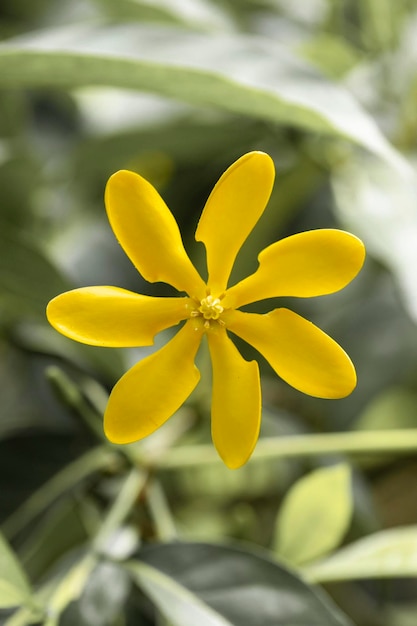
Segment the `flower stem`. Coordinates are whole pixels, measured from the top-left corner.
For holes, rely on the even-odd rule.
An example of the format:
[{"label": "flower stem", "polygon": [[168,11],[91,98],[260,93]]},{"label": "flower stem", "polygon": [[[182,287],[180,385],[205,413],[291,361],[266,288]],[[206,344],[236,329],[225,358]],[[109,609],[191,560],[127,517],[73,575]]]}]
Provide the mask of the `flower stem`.
[{"label": "flower stem", "polygon": [[122,524],[135,506],[148,477],[147,473],[134,467],[133,467],[128,474],[121,487],[119,493],[106,516],[102,525],[94,540],[94,548],[99,551],[103,548],[111,536]]},{"label": "flower stem", "polygon": [[[417,429],[403,429],[397,430],[350,432],[273,437],[260,439],[251,459],[251,463],[269,459],[303,456],[313,456],[325,454],[400,454],[417,450]],[[192,446],[180,446],[166,451],[164,455],[157,459],[152,459],[152,466],[161,469],[169,469],[182,468],[187,466],[215,464],[219,462],[219,457],[211,444]]]},{"label": "flower stem", "polygon": [[147,504],[153,519],[155,529],[158,535],[158,539],[162,541],[171,541],[177,539],[177,533],[174,520],[165,494],[159,482],[153,479],[148,486],[147,495]]}]

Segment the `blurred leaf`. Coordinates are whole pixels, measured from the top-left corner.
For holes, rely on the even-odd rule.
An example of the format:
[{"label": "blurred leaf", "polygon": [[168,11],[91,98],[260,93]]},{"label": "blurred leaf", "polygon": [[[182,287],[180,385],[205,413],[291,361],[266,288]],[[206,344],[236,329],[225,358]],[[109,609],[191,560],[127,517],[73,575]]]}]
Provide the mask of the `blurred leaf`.
[{"label": "blurred leaf", "polygon": [[384,51],[390,48],[394,45],[399,28],[402,12],[399,8],[398,3],[394,6],[390,0],[362,0],[358,5],[361,22],[361,33],[366,47],[373,51]]},{"label": "blurred leaf", "polygon": [[53,589],[47,602],[47,610],[48,618],[44,621],[44,626],[58,626],[60,616],[69,604],[80,597],[97,563],[97,559],[94,555],[88,554],[70,568],[60,579]]},{"label": "blurred leaf", "polygon": [[125,560],[129,557],[131,557],[138,548],[140,543],[139,530],[136,526],[121,526],[109,536],[106,545],[100,547],[102,553],[107,557],[113,561],[120,561]]},{"label": "blurred leaf", "polygon": [[317,469],[299,480],[286,495],[277,519],[275,539],[275,550],[278,556],[283,558],[293,564],[301,564],[319,557],[329,552],[339,545],[345,534],[351,521],[353,506],[351,487],[351,476],[350,467],[346,464],[338,464],[328,467]]},{"label": "blurred leaf", "polygon": [[38,190],[40,181],[40,168],[33,155],[26,154],[23,150],[18,151],[5,143],[2,150],[6,152],[3,162],[0,155],[0,185],[1,229],[2,233],[13,232],[10,227],[21,228],[30,233],[32,221],[32,212],[35,194]]},{"label": "blurred leaf", "polygon": [[80,482],[98,470],[108,466],[115,459],[115,452],[105,446],[101,446],[92,449],[59,471],[48,481],[30,496],[5,522],[3,526],[4,532],[9,536],[13,536],[21,531],[25,526],[29,524],[49,506],[57,499],[69,490],[73,488]]},{"label": "blurred leaf", "polygon": [[386,141],[373,121],[344,89],[328,81],[311,67],[272,40],[240,35],[208,35],[175,28],[131,25],[107,28],[84,26],[45,32],[4,42],[0,48],[0,85],[13,87],[102,85],[138,89],[179,99],[196,105],[213,106],[236,113],[347,138],[379,155],[403,172],[409,172],[409,167],[402,158]]},{"label": "blurred leaf", "polygon": [[31,595],[30,585],[25,573],[19,563],[16,557],[2,535],[0,535],[0,608],[5,608],[17,606],[28,601]]},{"label": "blurred leaf", "polygon": [[[0,93],[0,135],[2,138],[6,137],[10,138],[14,135],[19,133],[23,124],[26,123],[27,105],[26,99],[24,94],[13,91],[7,90]],[[3,161],[1,157],[0,162]]]},{"label": "blurred leaf", "polygon": [[58,293],[70,287],[50,262],[36,246],[20,233],[16,233],[6,230],[3,226],[0,230],[0,311],[3,324],[11,319],[26,317],[45,319],[45,308],[47,301]]},{"label": "blurred leaf", "polygon": [[[22,560],[26,570],[34,582],[38,581],[56,561],[69,551],[87,540],[87,531],[80,513],[80,507],[76,505],[73,498],[66,498],[47,510],[40,523],[31,528],[30,534],[22,546],[20,551]],[[48,540],[44,541],[46,536]]]},{"label": "blurred leaf", "polygon": [[342,223],[355,234],[362,238],[369,252],[390,268],[396,280],[409,314],[416,323],[417,319],[417,282],[415,278],[415,269],[417,265],[417,213],[416,208],[417,176],[406,180],[391,169],[373,161],[367,160],[363,162],[352,163],[336,171],[333,181],[336,203],[336,211]]},{"label": "blurred leaf", "polygon": [[[409,390],[403,387],[395,386],[387,388],[373,396],[360,413],[357,419],[352,426],[352,430],[370,432],[374,431],[379,434],[386,432],[387,440],[390,436],[390,433],[397,429],[407,429],[409,433],[413,431],[417,432],[417,393]],[[366,455],[359,457],[361,467],[374,468],[390,464],[395,458],[389,453],[378,455]]]},{"label": "blurred leaf", "polygon": [[357,430],[376,430],[406,428],[417,428],[417,393],[410,391],[405,388],[397,387],[393,387],[383,391],[371,400],[360,415],[355,426]]},{"label": "blurred leaf", "polygon": [[229,30],[233,29],[233,24],[226,12],[222,10],[220,6],[209,0],[120,0],[116,3],[112,0],[100,0],[100,4],[104,5],[112,16],[119,20],[133,19],[142,20],[162,20],[205,30]]},{"label": "blurred leaf", "polygon": [[135,581],[173,626],[253,626],[258,624],[280,626],[347,626],[351,622],[337,610],[325,595],[311,588],[283,567],[258,554],[231,547],[198,543],[177,543],[154,546],[143,551],[138,562],[129,562],[128,567]]},{"label": "blurred leaf", "polygon": [[[32,427],[22,431],[14,436],[0,441],[0,518],[2,522],[22,505],[33,492],[43,485],[57,472],[86,451],[86,441],[75,432],[58,433],[54,430],[36,429]],[[6,528],[1,527],[9,540],[11,536]],[[13,523],[10,529],[13,533],[14,528]]]},{"label": "blurred leaf", "polygon": [[406,526],[381,531],[361,539],[340,550],[325,560],[307,567],[302,571],[308,580],[321,583],[339,580],[347,580],[373,578],[417,577],[417,526]]},{"label": "blurred leaf", "polygon": [[5,341],[0,340],[0,394],[2,402],[0,408],[0,439],[4,439],[12,433],[18,432],[42,422],[42,404],[36,394],[37,390],[34,385],[30,363],[24,354]]},{"label": "blurred leaf", "polygon": [[131,585],[131,581],[126,571],[118,564],[102,562],[98,564],[90,574],[78,602],[74,605],[64,614],[59,622],[60,626],[74,626],[108,626],[113,625],[115,619],[122,609],[126,601]]},{"label": "blurred leaf", "polygon": [[[178,472],[175,481],[180,487],[182,492],[192,499],[201,498],[215,498],[218,503],[227,502],[234,498],[253,498],[267,492],[272,493],[279,489],[282,479],[279,460],[273,459],[268,463],[256,465],[246,465],[232,472],[222,465],[216,462],[207,466],[201,465],[196,462],[192,472],[186,467]],[[185,446],[181,448],[173,448],[168,453],[179,449],[182,457],[189,447]]]},{"label": "blurred leaf", "polygon": [[[66,361],[77,368],[77,372],[87,372],[90,376],[92,371],[101,375],[106,383],[112,384],[127,370],[122,349],[107,349],[95,346],[89,346],[75,342],[62,335],[46,323],[46,318],[42,320],[25,320],[13,326],[13,339],[16,344],[25,351],[31,352],[37,355],[46,355],[50,357],[56,357],[59,362]],[[88,379],[84,377],[84,383],[88,384]],[[75,371],[70,370],[72,377]],[[44,309],[48,301],[44,301]]]},{"label": "blurred leaf", "polygon": [[400,605],[396,604],[384,606],[384,615],[386,619],[384,626],[415,626],[417,611],[417,605],[415,601],[411,601]]},{"label": "blurred leaf", "polygon": [[76,414],[99,441],[107,441],[104,434],[102,424],[99,413],[94,409],[86,399],[81,388],[59,367],[54,365],[46,367],[45,375],[61,402]]},{"label": "blurred leaf", "polygon": [[338,79],[353,68],[359,61],[361,57],[358,51],[345,40],[326,33],[319,33],[317,36],[303,43],[298,49],[299,54],[314,64],[330,78]]},{"label": "blurred leaf", "polygon": [[134,467],[133,467],[123,481],[120,487],[117,495],[94,540],[94,550],[107,552],[107,548],[111,552],[113,542],[115,533],[119,530],[125,520],[131,513],[134,506],[138,499],[148,477],[146,473]]}]

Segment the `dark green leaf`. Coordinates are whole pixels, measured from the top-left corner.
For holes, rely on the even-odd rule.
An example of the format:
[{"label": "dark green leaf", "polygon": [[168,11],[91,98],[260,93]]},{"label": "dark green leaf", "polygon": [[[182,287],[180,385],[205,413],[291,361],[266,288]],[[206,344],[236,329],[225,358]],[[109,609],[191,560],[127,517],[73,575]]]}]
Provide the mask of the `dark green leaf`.
[{"label": "dark green leaf", "polygon": [[177,543],[151,547],[141,553],[139,561],[129,563],[129,568],[135,581],[173,626],[293,626],[348,626],[351,622],[339,612],[324,595],[306,584],[287,569],[262,555],[237,548],[199,543]]},{"label": "dark green leaf", "polygon": [[25,317],[45,319],[45,308],[49,299],[68,288],[68,284],[42,252],[26,237],[19,233],[8,231],[3,227],[0,231],[0,310],[3,320],[7,321],[9,317],[20,318]]}]

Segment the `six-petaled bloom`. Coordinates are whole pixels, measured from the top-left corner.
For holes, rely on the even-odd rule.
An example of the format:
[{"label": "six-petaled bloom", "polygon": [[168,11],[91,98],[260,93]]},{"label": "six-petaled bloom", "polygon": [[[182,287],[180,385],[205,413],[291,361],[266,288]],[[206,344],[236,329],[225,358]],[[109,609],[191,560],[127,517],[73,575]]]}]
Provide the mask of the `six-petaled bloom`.
[{"label": "six-petaled bloom", "polygon": [[194,361],[203,335],[207,337],[213,372],[212,389],[212,438],[217,451],[228,467],[237,469],[249,459],[257,440],[260,426],[261,406],[260,378],[257,362],[245,360],[229,337],[229,331],[251,345],[265,358],[280,377],[300,391],[320,398],[340,398],[350,394],[356,384],[355,369],[349,357],[335,341],[309,321],[285,308],[278,308],[265,315],[237,310],[247,304],[279,296],[313,297],[333,293],[343,288],[357,275],[364,261],[365,252],[362,242],[350,233],[335,229],[313,230],[290,236],[269,246],[258,255],[259,267],[251,276],[228,288],[228,281],[237,253],[262,214],[269,199],[274,179],[273,160],[263,152],[251,152],[238,159],[221,177],[208,199],[196,230],[196,240],[204,243],[207,255],[208,279],[206,284],[191,262],[184,248],[176,221],[157,191],[142,177],[130,171],[120,171],[111,176],[106,187],[105,202],[110,224],[123,249],[143,277],[150,282],[163,281],[188,295],[177,297],[150,297],[108,285],[76,289],[57,296],[48,304],[47,315],[52,326],[67,337],[91,345],[118,347],[149,346],[160,331],[185,321],[181,328],[166,345],[137,363],[118,382],[112,390],[104,416],[104,429],[109,440],[118,444],[136,441],[154,432],[183,404],[198,383],[200,375]]}]

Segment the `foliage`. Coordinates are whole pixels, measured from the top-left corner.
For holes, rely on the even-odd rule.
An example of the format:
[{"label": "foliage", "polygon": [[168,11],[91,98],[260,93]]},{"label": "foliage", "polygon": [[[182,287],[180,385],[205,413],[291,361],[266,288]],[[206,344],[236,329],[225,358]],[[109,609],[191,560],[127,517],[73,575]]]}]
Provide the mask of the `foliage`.
[{"label": "foliage", "polygon": [[[413,0],[295,0],[137,0],[5,1],[0,8],[0,384],[0,622],[5,625],[88,626],[236,626],[408,626],[415,624],[417,513],[415,493],[417,434],[417,283],[415,279],[417,228],[415,160],[417,151],[416,72],[417,1]],[[102,418],[110,391],[120,375],[154,348],[107,349],[84,346],[61,337],[45,322],[46,303],[63,290],[90,285],[113,285],[154,296],[173,295],[166,285],[145,283],[123,254],[109,229],[102,202],[106,179],[118,169],[130,169],[146,177],[159,191],[179,221],[188,253],[201,272],[205,266],[202,248],[193,238],[198,218],[212,186],[233,160],[254,149],[271,154],[277,171],[274,193],[264,214],[239,255],[231,278],[234,283],[255,270],[258,252],[281,237],[315,228],[345,228],[365,241],[368,255],[363,272],[345,290],[325,298],[284,298],[249,308],[260,313],[285,305],[322,327],[344,347],[356,365],[359,386],[344,400],[323,400],[304,396],[278,379],[264,360],[261,364],[263,401],[261,438],[250,463],[233,472],[221,464],[209,440],[210,370],[207,349],[199,355],[203,381],[175,416],[148,439],[127,446],[110,444],[103,435]],[[253,358],[252,348],[242,342],[237,345],[245,358]],[[164,330],[156,348],[170,338]]]}]

